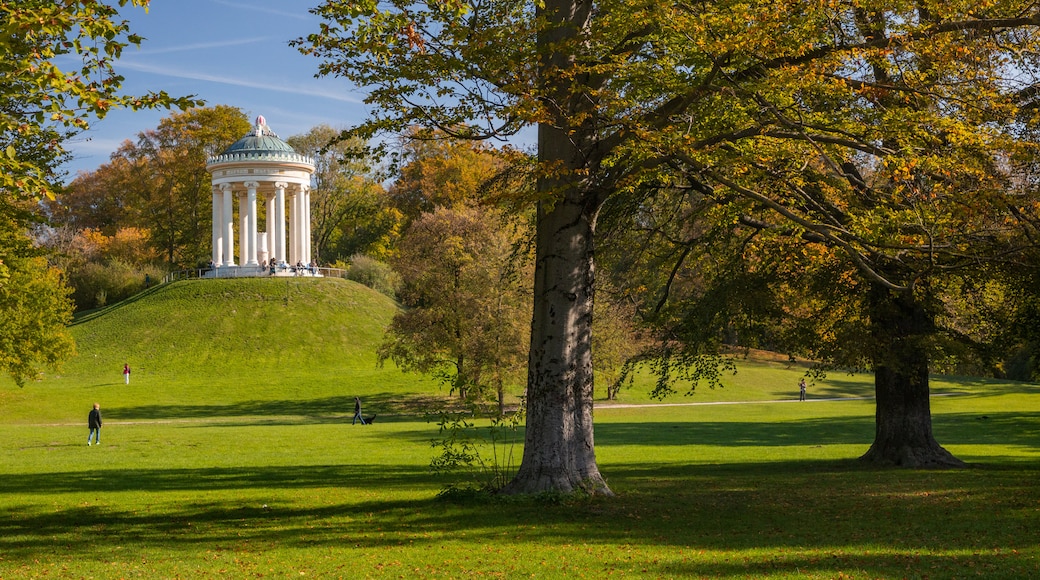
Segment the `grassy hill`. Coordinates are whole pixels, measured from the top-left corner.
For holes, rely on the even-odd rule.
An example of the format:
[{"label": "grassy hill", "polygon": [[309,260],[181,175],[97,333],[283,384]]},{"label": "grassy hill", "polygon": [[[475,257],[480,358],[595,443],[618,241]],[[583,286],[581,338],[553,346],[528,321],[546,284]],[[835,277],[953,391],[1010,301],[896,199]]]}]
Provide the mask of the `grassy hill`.
[{"label": "grassy hill", "polygon": [[[404,393],[437,392],[438,387],[428,379],[400,372],[391,363],[380,369],[374,353],[397,307],[392,300],[364,286],[342,279],[226,279],[182,281],[155,287],[128,300],[78,317],[72,327],[79,353],[59,371],[23,389],[4,388],[1,395],[9,404],[21,399],[22,405],[4,405],[21,421],[78,421],[94,399],[102,403],[108,418],[127,419],[254,415],[328,415],[352,412],[354,396],[362,396],[368,404],[391,408],[406,403]],[[124,385],[121,372],[124,362],[132,365],[131,385]]]},{"label": "grassy hill", "polygon": [[[78,316],[72,327],[79,353],[58,372],[22,389],[12,388],[9,380],[0,377],[0,398],[8,420],[23,422],[78,422],[94,400],[102,403],[108,418],[122,420],[190,419],[265,415],[333,418],[352,411],[353,396],[362,396],[368,413],[415,413],[430,409],[433,400],[447,394],[430,378],[400,372],[391,364],[379,368],[375,352],[397,307],[388,297],[347,279],[273,279],[189,280],[158,286],[120,303]],[[670,403],[783,400],[797,396],[796,384],[806,368],[779,358],[756,355],[737,361],[739,373],[725,378],[723,389],[700,388],[685,397],[688,385],[676,385],[678,393],[664,401]],[[810,398],[870,397],[874,392],[870,375],[849,375],[839,372],[810,387]],[[997,381],[935,377],[932,386],[936,394],[1001,387]],[[641,373],[634,388],[623,389],[617,403],[659,403],[648,396],[654,377]],[[124,362],[133,367],[131,385],[124,386],[121,371]]]},{"label": "grassy hill", "polygon": [[[446,394],[431,380],[376,366],[374,351],[395,308],[391,300],[344,280],[218,280],[183,282],[157,287],[126,302],[82,316],[73,327],[81,353],[59,374],[20,388],[0,379],[0,578],[347,578],[591,577],[672,578],[1011,578],[1040,577],[1040,550],[1034,536],[1040,520],[1040,385],[950,378],[933,381],[932,411],[937,440],[975,469],[931,471],[866,469],[855,462],[873,440],[874,404],[868,376],[834,375],[810,388],[808,404],[795,402],[802,367],[760,356],[740,362],[721,390],[704,389],[648,406],[647,383],[622,391],[618,404],[596,406],[596,459],[617,498],[455,502],[433,499],[451,477],[429,472],[438,425],[414,414]],[[96,400],[106,414],[101,446],[86,447],[86,413]],[[350,425],[353,396],[385,416],[371,426]],[[504,463],[516,468],[521,443],[497,446]],[[123,362],[135,368],[129,387],[121,379]]]}]

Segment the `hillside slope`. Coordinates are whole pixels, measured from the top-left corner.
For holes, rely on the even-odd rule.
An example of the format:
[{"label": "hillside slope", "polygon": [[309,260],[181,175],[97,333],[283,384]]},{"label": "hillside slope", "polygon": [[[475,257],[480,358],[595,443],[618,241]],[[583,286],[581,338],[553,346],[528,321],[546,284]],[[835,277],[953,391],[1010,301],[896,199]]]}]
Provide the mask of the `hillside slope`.
[{"label": "hillside slope", "polygon": [[372,365],[374,353],[397,306],[390,299],[366,287],[343,279],[290,278],[282,280],[256,279],[187,280],[161,286],[106,309],[86,315],[72,325],[82,359],[69,365],[69,373],[94,357],[111,367],[121,367],[124,358],[137,366],[158,373],[176,375],[198,372],[199,368],[237,367],[243,362],[254,369],[284,369],[306,364]]},{"label": "hillside slope", "polygon": [[[18,390],[5,383],[0,398],[12,413],[42,420],[81,415],[92,400],[99,399],[112,417],[141,418],[160,416],[226,416],[244,413],[296,414],[345,412],[355,396],[388,402],[410,393],[438,391],[428,379],[403,373],[391,365],[378,366],[375,352],[397,307],[392,300],[364,286],[344,279],[283,279],[188,280],[155,287],[124,302],[80,316],[71,327],[79,353],[58,372]],[[130,386],[124,385],[121,370],[125,362],[133,369]]]}]

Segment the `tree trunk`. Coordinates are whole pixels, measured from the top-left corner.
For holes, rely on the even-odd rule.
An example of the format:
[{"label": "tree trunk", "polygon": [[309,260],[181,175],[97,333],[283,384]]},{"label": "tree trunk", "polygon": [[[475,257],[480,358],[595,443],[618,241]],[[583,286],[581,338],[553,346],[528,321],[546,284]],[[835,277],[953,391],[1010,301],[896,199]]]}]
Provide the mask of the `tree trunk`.
[{"label": "tree trunk", "polygon": [[[573,74],[577,50],[587,36],[592,12],[592,0],[545,0],[537,10],[537,17],[546,23],[539,32],[540,78],[548,119],[538,124],[538,157],[543,174],[538,179],[539,202],[536,237],[536,261],[527,391],[527,421],[524,453],[517,476],[502,490],[506,493],[577,492],[612,495],[596,465],[593,432],[593,372],[591,350],[594,272],[593,256],[595,221],[603,199],[593,182],[598,176],[598,170],[590,165],[598,134],[591,114],[576,114],[593,106],[596,99],[575,85]],[[585,119],[579,127],[572,124],[574,117]]]},{"label": "tree trunk", "polygon": [[869,295],[872,331],[875,343],[873,356],[876,398],[876,430],[874,444],[860,460],[878,465],[918,468],[949,467],[963,467],[964,463],[940,446],[933,436],[930,409],[928,354],[925,345],[925,339],[933,330],[932,320],[926,309],[910,293],[897,293],[881,287],[873,287]]},{"label": "tree trunk", "polygon": [[527,422],[524,452],[518,475],[503,489],[504,493],[574,492],[579,490],[595,494],[612,494],[599,472],[595,457],[593,431],[593,376],[591,352],[591,323],[593,303],[593,238],[594,224],[581,205],[570,199],[558,200],[548,211],[543,204],[539,209],[533,315],[527,391]]}]

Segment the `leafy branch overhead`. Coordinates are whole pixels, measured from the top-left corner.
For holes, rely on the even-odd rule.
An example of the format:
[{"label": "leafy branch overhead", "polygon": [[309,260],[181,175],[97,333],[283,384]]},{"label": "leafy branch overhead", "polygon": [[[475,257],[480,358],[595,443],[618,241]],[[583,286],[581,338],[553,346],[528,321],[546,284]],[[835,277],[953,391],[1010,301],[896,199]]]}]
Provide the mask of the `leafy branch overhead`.
[{"label": "leafy branch overhead", "polygon": [[[1010,168],[1036,150],[1023,129],[1034,123],[1032,97],[1037,78],[1040,16],[1031,2],[862,0],[668,3],[627,0],[353,1],[329,1],[312,10],[324,20],[319,31],[293,44],[320,59],[319,74],[345,77],[366,90],[373,112],[353,133],[366,138],[416,125],[469,139],[507,138],[530,124],[538,127],[537,249],[524,461],[508,492],[582,489],[610,494],[595,464],[592,437],[591,323],[595,254],[611,246],[596,230],[604,209],[614,212],[619,230],[646,228],[649,208],[697,207],[705,212],[668,223],[675,248],[669,288],[679,289],[686,257],[700,256],[704,232],[720,235],[739,258],[760,259],[750,250],[803,241],[857,297],[849,306],[869,327],[869,339],[854,346],[877,372],[879,462],[941,466],[958,463],[932,439],[928,406],[928,349],[942,297],[935,289],[987,262],[1022,254],[1021,223],[1036,223],[1037,206],[1029,189],[1016,184]],[[666,299],[650,299],[651,309],[663,313]]]},{"label": "leafy branch overhead", "polygon": [[[743,194],[845,248],[869,274],[896,288],[909,282],[885,278],[872,263],[878,253],[931,252],[947,246],[928,242],[924,233],[894,245],[865,231],[917,211],[919,176],[949,188],[964,180],[985,180],[990,169],[982,159],[966,159],[973,152],[1016,147],[1005,130],[1019,121],[1036,81],[1032,59],[1040,17],[1024,5],[937,2],[749,3],[741,6],[640,3],[618,0],[599,1],[580,22],[567,22],[581,30],[568,38],[529,2],[327,2],[313,11],[325,20],[320,31],[294,43],[301,51],[322,58],[319,74],[345,77],[367,89],[372,116],[354,131],[365,138],[384,132],[398,133],[417,123],[470,139],[507,138],[529,124],[549,123],[567,134],[592,136],[579,147],[585,179],[605,191],[658,180],[663,167],[677,168],[689,178]],[[825,192],[812,192],[800,170],[806,164],[845,200],[831,205],[828,216],[804,211]],[[869,223],[853,224],[850,197],[876,200]],[[566,67],[541,67],[553,54],[572,54]],[[959,167],[944,162],[955,149],[969,164]],[[760,184],[772,183],[785,191],[765,191]]]},{"label": "leafy branch overhead", "polygon": [[121,92],[122,79],[114,65],[126,47],[139,45],[142,39],[130,31],[128,23],[120,18],[119,9],[128,6],[147,8],[148,0],[119,0],[116,5],[94,0],[0,0],[0,141],[0,371],[6,372],[20,385],[36,376],[41,366],[55,366],[75,351],[66,325],[71,318],[72,306],[63,273],[49,264],[28,236],[29,227],[42,211],[41,200],[54,199],[60,186],[61,164],[68,156],[63,143],[89,127],[91,121],[117,108],[191,107],[199,102],[190,97],[173,97],[161,91],[135,96]]},{"label": "leafy branch overhead", "polygon": [[63,141],[73,134],[86,130],[94,118],[101,119],[114,108],[138,109],[162,107],[187,108],[201,103],[191,97],[174,97],[161,90],[138,96],[123,94],[120,89],[124,78],[116,72],[116,62],[127,46],[139,46],[143,39],[130,31],[128,22],[119,18],[119,8],[127,6],[147,7],[149,0],[121,0],[115,5],[92,1],[29,1],[0,2],[0,48],[5,56],[0,66],[0,134],[3,138],[4,151],[0,158],[0,187],[19,198],[54,198],[53,169],[19,155],[18,142],[31,141],[42,135],[48,137],[43,144],[56,158],[63,154]]}]

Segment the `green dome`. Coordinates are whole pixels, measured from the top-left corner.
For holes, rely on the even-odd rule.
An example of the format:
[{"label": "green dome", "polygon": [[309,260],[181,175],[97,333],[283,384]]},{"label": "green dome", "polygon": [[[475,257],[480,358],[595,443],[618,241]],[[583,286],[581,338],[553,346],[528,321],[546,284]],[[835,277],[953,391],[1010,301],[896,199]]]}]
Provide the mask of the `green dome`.
[{"label": "green dome", "polygon": [[258,116],[254,130],[231,145],[220,154],[210,159],[207,165],[211,166],[226,163],[251,162],[280,162],[301,163],[313,167],[313,160],[306,156],[296,153],[291,146],[281,139],[266,125],[266,121],[262,116]]},{"label": "green dome", "polygon": [[266,154],[272,154],[285,153],[294,154],[296,153],[291,146],[276,136],[270,135],[264,135],[258,136],[251,132],[250,134],[240,139],[226,149],[221,155],[226,155],[238,153],[261,155]]}]

